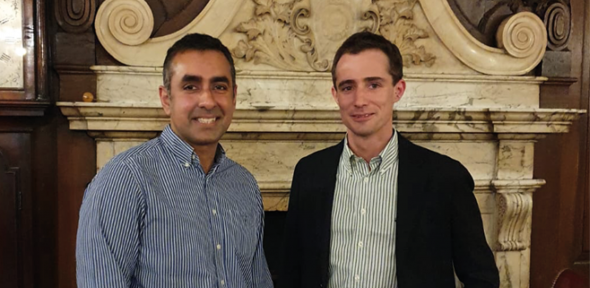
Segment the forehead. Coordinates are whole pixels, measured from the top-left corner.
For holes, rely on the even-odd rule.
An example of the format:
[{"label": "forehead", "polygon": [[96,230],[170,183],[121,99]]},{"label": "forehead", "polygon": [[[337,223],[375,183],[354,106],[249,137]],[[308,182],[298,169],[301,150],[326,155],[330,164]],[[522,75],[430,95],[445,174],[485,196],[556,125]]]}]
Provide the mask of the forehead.
[{"label": "forehead", "polygon": [[389,73],[389,59],[380,49],[368,49],[356,54],[352,54],[348,53],[343,55],[338,62],[336,68],[336,77],[337,81],[348,80],[352,80],[357,78],[376,77],[386,78],[391,76]]},{"label": "forehead", "polygon": [[181,52],[174,56],[170,66],[170,70],[172,81],[176,78],[179,79],[186,75],[190,75],[199,76],[205,79],[213,77],[217,77],[224,76],[231,80],[231,68],[229,63],[224,54],[218,51],[212,50],[196,51],[198,50],[189,50],[187,51]]}]

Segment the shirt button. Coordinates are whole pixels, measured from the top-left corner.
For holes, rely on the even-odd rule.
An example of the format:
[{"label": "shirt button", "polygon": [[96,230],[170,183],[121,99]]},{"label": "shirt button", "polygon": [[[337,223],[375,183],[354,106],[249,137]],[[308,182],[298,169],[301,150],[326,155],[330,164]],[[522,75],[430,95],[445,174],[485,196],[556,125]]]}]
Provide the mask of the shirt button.
[{"label": "shirt button", "polygon": [[358,247],[361,248],[363,247],[363,242],[361,241],[358,242]]},{"label": "shirt button", "polygon": [[221,249],[221,245],[219,244],[218,243],[216,247],[218,251],[219,250]]},{"label": "shirt button", "polygon": [[362,208],[361,211],[361,215],[365,215],[366,213],[366,209]]},{"label": "shirt button", "polygon": [[213,209],[212,212],[213,215],[216,215],[217,213],[215,209]]},{"label": "shirt button", "polygon": [[183,165],[188,168],[190,165],[190,164],[191,163],[187,162]]},{"label": "shirt button", "polygon": [[221,285],[225,285],[225,281],[223,280],[221,280],[220,283]]},{"label": "shirt button", "polygon": [[369,181],[368,177],[365,177],[364,180],[365,184],[366,183]]},{"label": "shirt button", "polygon": [[355,275],[354,279],[355,279],[356,282],[359,282],[360,280],[360,276],[359,275]]}]

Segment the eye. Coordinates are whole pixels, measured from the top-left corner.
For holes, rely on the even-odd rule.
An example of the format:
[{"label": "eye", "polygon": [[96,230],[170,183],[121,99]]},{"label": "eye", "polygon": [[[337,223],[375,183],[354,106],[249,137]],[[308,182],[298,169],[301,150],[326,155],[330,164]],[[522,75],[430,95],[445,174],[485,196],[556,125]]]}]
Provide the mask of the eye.
[{"label": "eye", "polygon": [[380,85],[379,83],[369,83],[369,88],[371,89],[375,89],[381,86]]},{"label": "eye", "polygon": [[343,92],[347,92],[352,90],[352,86],[350,85],[345,86],[341,87],[341,91]]},{"label": "eye", "polygon": [[218,91],[226,91],[228,90],[228,86],[224,84],[217,84],[213,85],[213,90]]},{"label": "eye", "polygon": [[198,86],[192,84],[188,84],[183,86],[183,90],[197,90],[198,88]]}]

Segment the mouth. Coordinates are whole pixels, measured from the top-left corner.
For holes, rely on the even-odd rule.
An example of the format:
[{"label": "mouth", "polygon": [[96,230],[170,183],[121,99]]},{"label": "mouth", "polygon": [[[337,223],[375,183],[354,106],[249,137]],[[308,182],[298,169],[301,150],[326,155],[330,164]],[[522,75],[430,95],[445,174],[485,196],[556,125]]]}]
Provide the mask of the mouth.
[{"label": "mouth", "polygon": [[205,124],[210,124],[215,122],[219,118],[215,117],[198,117],[193,120],[195,120],[200,123]]},{"label": "mouth", "polygon": [[362,121],[367,120],[372,116],[375,114],[373,113],[366,113],[362,114],[352,114],[351,116],[354,120],[358,121]]}]

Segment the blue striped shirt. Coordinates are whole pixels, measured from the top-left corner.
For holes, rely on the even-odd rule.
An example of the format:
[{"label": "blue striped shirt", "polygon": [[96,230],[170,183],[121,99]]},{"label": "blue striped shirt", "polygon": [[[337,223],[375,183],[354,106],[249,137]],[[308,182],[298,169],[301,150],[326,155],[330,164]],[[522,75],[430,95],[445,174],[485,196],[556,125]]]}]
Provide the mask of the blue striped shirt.
[{"label": "blue striped shirt", "polygon": [[81,208],[76,250],[78,287],[256,287],[273,287],[263,249],[263,210],[260,192],[253,176],[244,168],[228,158],[220,145],[215,161],[209,173],[205,174],[191,146],[180,139],[168,126],[159,137],[117,155],[98,173],[86,190]]}]

